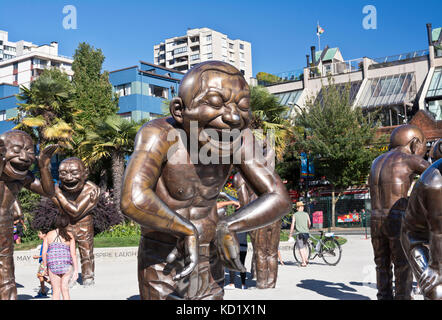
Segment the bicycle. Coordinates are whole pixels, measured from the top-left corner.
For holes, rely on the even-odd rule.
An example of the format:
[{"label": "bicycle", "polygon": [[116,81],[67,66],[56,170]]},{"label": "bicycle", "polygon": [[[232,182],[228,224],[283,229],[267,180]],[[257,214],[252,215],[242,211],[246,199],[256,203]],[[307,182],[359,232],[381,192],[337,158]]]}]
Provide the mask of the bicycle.
[{"label": "bicycle", "polygon": [[[342,253],[342,249],[340,245],[336,239],[333,233],[324,233],[324,231],[320,231],[320,236],[321,237],[317,238],[311,235],[307,241],[308,255],[308,260],[314,260],[317,256],[322,258],[326,264],[333,266],[337,265],[341,259]],[[299,250],[295,244],[293,248],[293,252],[295,259],[300,264],[302,261]],[[318,241],[315,246],[313,243],[312,238]],[[314,253],[313,257],[310,256]]]}]

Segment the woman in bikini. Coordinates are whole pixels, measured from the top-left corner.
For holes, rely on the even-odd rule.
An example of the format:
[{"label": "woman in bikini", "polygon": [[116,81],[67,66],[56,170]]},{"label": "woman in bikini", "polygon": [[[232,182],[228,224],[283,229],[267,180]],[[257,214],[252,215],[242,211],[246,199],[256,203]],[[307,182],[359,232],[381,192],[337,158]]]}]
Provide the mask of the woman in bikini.
[{"label": "woman in bikini", "polygon": [[64,300],[70,300],[69,289],[69,281],[76,281],[78,277],[78,268],[74,236],[65,230],[69,223],[68,217],[64,215],[58,215],[55,222],[56,229],[49,232],[44,240],[43,247],[43,266],[48,269],[49,275],[53,292],[52,297],[53,300],[60,300],[60,293]]}]

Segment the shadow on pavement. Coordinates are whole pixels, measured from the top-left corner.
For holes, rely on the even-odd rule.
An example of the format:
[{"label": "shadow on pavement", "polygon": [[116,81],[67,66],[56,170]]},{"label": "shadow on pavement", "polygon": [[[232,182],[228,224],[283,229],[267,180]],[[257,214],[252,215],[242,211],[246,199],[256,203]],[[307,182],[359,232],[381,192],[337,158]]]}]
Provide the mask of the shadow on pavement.
[{"label": "shadow on pavement", "polygon": [[310,279],[302,280],[300,284],[297,284],[298,287],[310,290],[316,292],[321,295],[332,298],[344,300],[370,300],[370,298],[366,296],[358,294],[356,289],[350,287],[342,283],[335,283],[326,281]]},{"label": "shadow on pavement", "polygon": [[19,294],[21,295],[17,295],[17,300],[30,300],[34,298],[33,296],[25,294]]}]

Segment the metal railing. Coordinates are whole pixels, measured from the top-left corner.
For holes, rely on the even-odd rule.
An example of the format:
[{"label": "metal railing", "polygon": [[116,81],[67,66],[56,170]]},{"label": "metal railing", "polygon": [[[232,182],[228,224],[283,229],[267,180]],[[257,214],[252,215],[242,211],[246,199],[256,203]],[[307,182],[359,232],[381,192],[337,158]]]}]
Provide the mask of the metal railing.
[{"label": "metal railing", "polygon": [[423,50],[416,51],[405,53],[389,56],[373,59],[371,60],[374,62],[380,64],[389,63],[393,62],[406,60],[421,57],[430,55],[429,54],[429,50],[425,49]]},{"label": "metal railing", "polygon": [[275,74],[274,73],[275,78],[271,80],[258,80],[258,84],[261,85],[265,85],[263,86],[270,85],[280,83],[295,81],[299,81],[303,80],[304,75],[304,71],[301,67],[301,69],[298,69],[290,71],[283,72]]},{"label": "metal railing", "polygon": [[336,75],[359,71],[362,70],[363,58],[358,58],[360,59],[356,59],[339,62],[329,63],[324,63],[319,66],[312,67],[308,68],[309,70],[309,78],[316,78],[323,77],[331,75],[331,76]]}]

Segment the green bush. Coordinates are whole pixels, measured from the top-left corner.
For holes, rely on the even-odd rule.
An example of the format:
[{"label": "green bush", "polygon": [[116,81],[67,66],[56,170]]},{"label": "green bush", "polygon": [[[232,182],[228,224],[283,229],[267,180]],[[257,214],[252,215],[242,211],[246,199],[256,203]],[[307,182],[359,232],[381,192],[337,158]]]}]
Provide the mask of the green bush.
[{"label": "green bush", "polygon": [[112,238],[121,238],[139,236],[141,235],[141,229],[139,225],[140,224],[135,223],[131,221],[132,222],[124,222],[113,226],[109,229],[96,235],[97,238],[103,237]]}]

